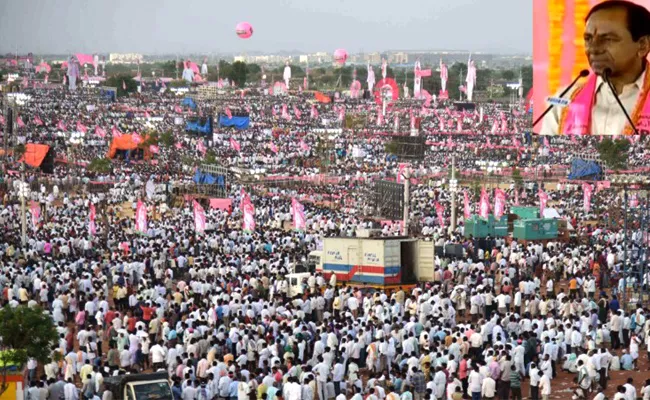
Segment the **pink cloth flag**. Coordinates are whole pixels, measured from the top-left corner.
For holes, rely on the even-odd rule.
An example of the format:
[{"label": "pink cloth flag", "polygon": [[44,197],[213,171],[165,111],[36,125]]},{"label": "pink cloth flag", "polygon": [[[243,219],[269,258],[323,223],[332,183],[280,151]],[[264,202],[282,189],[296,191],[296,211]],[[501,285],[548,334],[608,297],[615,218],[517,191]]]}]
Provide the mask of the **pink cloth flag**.
[{"label": "pink cloth flag", "polygon": [[19,115],[16,119],[16,123],[19,128],[21,128],[25,126],[25,125],[21,117]]},{"label": "pink cloth flag", "polygon": [[596,183],[596,193],[600,192],[601,190],[608,189],[611,187],[611,182],[609,181],[600,181]]},{"label": "pink cloth flag", "polygon": [[290,114],[288,112],[288,106],[285,104],[283,104],[282,107],[281,116],[283,119],[290,120],[291,118]]},{"label": "pink cloth flag", "polygon": [[488,217],[490,209],[489,201],[489,197],[485,189],[482,189],[481,192],[479,207],[479,214],[480,218],[484,219],[488,219]]},{"label": "pink cloth flag", "polygon": [[462,127],[462,119],[458,118],[460,119],[457,119],[457,130],[458,132],[462,132],[463,128]]},{"label": "pink cloth flag", "polygon": [[90,203],[89,208],[89,223],[88,227],[89,233],[93,237],[96,233],[96,225],[95,220],[96,216],[96,212],[94,204]]},{"label": "pink cloth flag", "polygon": [[41,126],[44,125],[42,121],[38,115],[35,115],[33,119],[35,125]]},{"label": "pink cloth flag", "polygon": [[466,220],[470,218],[471,216],[471,209],[468,195],[467,191],[464,191],[464,217]]},{"label": "pink cloth flag", "polygon": [[501,122],[501,132],[505,133],[508,132],[508,127],[507,120],[503,119]]},{"label": "pink cloth flag", "polygon": [[228,118],[228,119],[232,119],[232,113],[230,109],[228,108],[230,107],[226,107],[224,110],[225,113]]},{"label": "pink cloth flag", "polygon": [[206,227],[206,217],[205,212],[202,206],[195,200],[193,200],[194,216],[194,220],[195,230],[197,233],[201,233],[205,231]]},{"label": "pink cloth flag", "polygon": [[304,207],[299,201],[292,197],[292,205],[291,209],[293,218],[294,229],[299,230],[306,230],[306,220],[304,211]]},{"label": "pink cloth flag", "polygon": [[146,234],[147,230],[147,210],[145,204],[140,200],[138,200],[136,208],[135,219],[135,228],[138,233]]},{"label": "pink cloth flag", "polygon": [[394,117],[394,131],[399,131],[399,116],[396,114]]},{"label": "pink cloth flag", "polygon": [[122,135],[122,134],[114,125],[111,129],[111,133],[112,137],[117,138],[121,137]]},{"label": "pink cloth flag", "polygon": [[30,203],[30,210],[33,228],[35,232],[36,231],[38,230],[38,222],[40,218],[41,211],[40,206],[37,202],[32,200]]},{"label": "pink cloth flag", "polygon": [[491,130],[491,134],[496,134],[498,130],[498,123],[496,119],[495,119],[492,126]]},{"label": "pink cloth flag", "polygon": [[405,178],[404,177],[407,171],[408,165],[407,163],[399,163],[398,166],[398,170],[396,178],[396,182],[399,183],[403,182]]},{"label": "pink cloth flag", "polygon": [[445,126],[444,122],[442,118],[440,118],[439,121],[439,130],[442,132],[446,131],[445,130]]},{"label": "pink cloth flag", "polygon": [[63,121],[61,120],[59,120],[57,124],[57,129],[61,131],[65,131],[67,130],[65,125]]},{"label": "pink cloth flag", "polygon": [[310,146],[301,139],[299,144],[302,151],[308,152],[310,150]]},{"label": "pink cloth flag", "polygon": [[151,118],[149,113],[150,112],[146,111],[144,113],[144,118]]},{"label": "pink cloth flag", "polygon": [[95,135],[100,136],[98,137],[104,138],[106,135],[106,131],[102,128],[100,126],[96,126],[95,129]]},{"label": "pink cloth flag", "polygon": [[4,117],[5,116],[0,115],[0,125],[4,125],[6,121]]},{"label": "pink cloth flag", "polygon": [[255,229],[255,209],[250,198],[242,188],[242,199],[240,204],[240,208],[243,214],[243,230],[247,232],[253,232]]},{"label": "pink cloth flag", "polygon": [[91,65],[95,66],[94,58],[93,56],[89,54],[77,53],[75,56],[79,62],[79,65],[82,66],[85,64]]},{"label": "pink cloth flag", "polygon": [[638,207],[639,203],[638,195],[634,194],[630,197],[629,202],[629,207],[634,208]]},{"label": "pink cloth flag", "polygon": [[152,154],[158,154],[159,152],[159,147],[157,145],[153,145],[153,144],[149,146],[149,149]]},{"label": "pink cloth flag", "polygon": [[175,144],[175,148],[178,149],[182,149],[183,147],[183,143],[179,141],[180,142],[176,142]]},{"label": "pink cloth flag", "polygon": [[132,139],[134,143],[138,144],[142,142],[142,138],[138,133],[134,132],[132,135]]},{"label": "pink cloth flag", "polygon": [[345,107],[342,106],[339,110],[339,114],[338,118],[339,122],[344,122],[345,118]]},{"label": "pink cloth flag", "polygon": [[303,90],[308,90],[308,80],[306,76],[305,76],[303,80]]},{"label": "pink cloth flag", "polygon": [[584,210],[585,212],[589,212],[590,210],[592,194],[593,194],[593,188],[590,184],[586,183],[582,183],[583,195],[583,204]]},{"label": "pink cloth flag", "polygon": [[301,111],[294,105],[293,108],[294,114],[296,117],[296,119],[300,119],[302,115]]},{"label": "pink cloth flag", "polygon": [[500,189],[496,188],[498,189],[495,189],[495,197],[494,214],[496,219],[500,219],[504,214],[505,213],[506,199],[506,195],[504,191]]},{"label": "pink cloth flag", "polygon": [[544,137],[543,139],[543,143],[544,147],[550,147],[550,145],[549,141],[547,137]]},{"label": "pink cloth flag", "polygon": [[87,127],[83,125],[80,121],[77,121],[76,126],[76,130],[79,132],[86,133],[87,131]]},{"label": "pink cloth flag", "polygon": [[204,154],[208,151],[207,150],[204,144],[202,139],[199,139],[197,143],[196,149],[202,154]]},{"label": "pink cloth flag", "polygon": [[181,107],[177,105],[176,105],[174,110],[175,110],[176,113],[183,113],[183,111]]},{"label": "pink cloth flag", "polygon": [[279,151],[278,147],[272,142],[271,142],[269,146],[271,151],[277,154]]},{"label": "pink cloth flag", "polygon": [[315,105],[312,105],[310,118],[315,119],[319,117],[319,114],[317,109]]},{"label": "pink cloth flag", "polygon": [[241,150],[241,146],[240,145],[237,141],[232,138],[230,138],[230,144],[231,146],[234,150],[239,152]]},{"label": "pink cloth flag", "polygon": [[124,79],[122,82],[122,89],[125,90],[127,89],[126,86]]},{"label": "pink cloth flag", "polygon": [[419,94],[425,98],[424,107],[429,107],[431,103],[432,99],[432,97],[430,93],[426,90],[424,89],[423,88]]},{"label": "pink cloth flag", "polygon": [[377,125],[383,125],[384,123],[384,118],[381,110],[378,110],[377,117]]},{"label": "pink cloth flag", "polygon": [[514,189],[515,199],[515,205],[518,206],[519,206],[519,192],[517,188]]},{"label": "pink cloth flag", "polygon": [[538,195],[540,203],[540,217],[543,218],[544,213],[544,209],[545,211],[548,200],[548,194],[543,191],[544,190],[539,189],[538,191]]},{"label": "pink cloth flag", "polygon": [[445,225],[444,211],[444,207],[440,204],[441,203],[435,202],[434,207],[435,208],[438,219],[439,224],[441,227]]}]

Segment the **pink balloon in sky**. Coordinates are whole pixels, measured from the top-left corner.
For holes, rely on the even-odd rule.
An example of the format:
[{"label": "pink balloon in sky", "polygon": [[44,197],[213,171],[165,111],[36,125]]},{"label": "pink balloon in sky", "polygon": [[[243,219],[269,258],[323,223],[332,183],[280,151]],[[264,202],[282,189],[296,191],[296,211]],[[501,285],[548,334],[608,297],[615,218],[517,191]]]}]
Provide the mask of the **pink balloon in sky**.
[{"label": "pink balloon in sky", "polygon": [[236,32],[239,37],[243,39],[247,39],[251,37],[253,33],[253,29],[251,25],[247,22],[241,22],[237,24],[236,28]]},{"label": "pink balloon in sky", "polygon": [[343,49],[336,49],[334,52],[334,58],[335,62],[342,65],[346,62],[348,55],[347,51]]}]

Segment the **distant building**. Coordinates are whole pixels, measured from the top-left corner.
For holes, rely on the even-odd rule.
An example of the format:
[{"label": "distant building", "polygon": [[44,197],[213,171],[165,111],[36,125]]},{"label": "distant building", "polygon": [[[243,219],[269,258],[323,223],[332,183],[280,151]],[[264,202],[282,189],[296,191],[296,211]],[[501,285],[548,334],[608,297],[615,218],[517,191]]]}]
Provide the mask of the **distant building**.
[{"label": "distant building", "polygon": [[399,52],[389,55],[388,62],[392,64],[407,64],[409,61],[409,54],[404,52]]},{"label": "distant building", "polygon": [[109,63],[118,64],[124,64],[141,63],[143,60],[143,55],[136,53],[110,53],[109,58]]}]

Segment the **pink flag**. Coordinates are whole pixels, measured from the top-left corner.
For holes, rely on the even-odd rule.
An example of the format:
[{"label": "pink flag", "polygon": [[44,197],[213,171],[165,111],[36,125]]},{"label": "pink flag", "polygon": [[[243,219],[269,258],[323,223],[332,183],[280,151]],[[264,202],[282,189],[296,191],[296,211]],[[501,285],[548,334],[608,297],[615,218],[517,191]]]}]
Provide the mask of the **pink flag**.
[{"label": "pink flag", "polygon": [[0,125],[4,125],[6,121],[4,117],[5,116],[0,115]]},{"label": "pink flag", "polygon": [[43,124],[42,120],[40,119],[38,115],[35,115],[34,118],[34,124],[40,126],[44,125]]},{"label": "pink flag", "polygon": [[158,154],[159,152],[159,147],[157,145],[153,145],[153,144],[149,146],[149,151],[153,154]]},{"label": "pink flag", "polygon": [[457,119],[457,130],[458,132],[462,132],[462,121],[459,117],[459,119]]},{"label": "pink flag", "polygon": [[311,112],[310,118],[315,119],[319,117],[318,111],[315,105],[312,105]]},{"label": "pink flag", "polygon": [[543,190],[539,189],[538,192],[539,199],[540,203],[540,217],[544,218],[543,217],[544,213],[544,209],[545,211],[548,200],[548,196]]},{"label": "pink flag", "polygon": [[609,181],[600,181],[596,183],[596,193],[600,192],[601,190],[610,188],[611,186],[611,182]]},{"label": "pink flag", "polygon": [[399,116],[396,114],[395,113],[394,120],[394,131],[399,131]]},{"label": "pink flag", "polygon": [[100,136],[98,137],[104,138],[106,135],[106,131],[99,126],[96,126],[95,129],[95,135]]},{"label": "pink flag", "polygon": [[96,233],[96,225],[95,220],[96,216],[96,212],[94,204],[90,203],[89,208],[89,225],[88,227],[90,236],[91,235],[95,235]]},{"label": "pink flag", "polygon": [[593,188],[590,184],[586,183],[582,183],[583,195],[583,203],[584,211],[589,213],[591,204],[591,199],[593,192]]},{"label": "pink flag", "polygon": [[79,132],[86,133],[87,131],[87,127],[86,127],[79,121],[77,121],[76,126],[76,130]]},{"label": "pink flag", "polygon": [[142,201],[138,200],[136,209],[135,218],[135,228],[137,232],[144,234],[147,232],[147,211],[146,207]]},{"label": "pink flag", "polygon": [[439,130],[442,132],[446,131],[445,130],[445,126],[444,122],[442,118],[440,118],[439,121]]},{"label": "pink flag", "polygon": [[255,229],[255,209],[249,196],[245,193],[242,188],[242,200],[240,206],[241,211],[242,209],[243,215],[243,230],[249,232],[253,232]]},{"label": "pink flag", "polygon": [[488,217],[490,209],[489,201],[489,197],[485,189],[482,189],[481,192],[479,208],[479,216],[483,219],[488,219]]},{"label": "pink flag", "polygon": [[132,139],[135,144],[138,144],[142,142],[142,138],[141,137],[138,133],[134,132],[132,135]]},{"label": "pink flag", "polygon": [[435,208],[438,219],[439,224],[441,227],[445,225],[444,212],[444,207],[440,204],[437,202],[435,202],[434,207]]},{"label": "pink flag", "polygon": [[294,225],[294,229],[299,230],[305,230],[306,226],[306,220],[304,210],[304,206],[294,198],[292,198],[292,205],[291,209],[293,218]]},{"label": "pink flag", "polygon": [[182,149],[183,147],[182,141],[181,143],[180,141],[175,143],[175,148],[178,149]]},{"label": "pink flag", "polygon": [[518,206],[519,206],[519,193],[517,188],[514,189],[515,199],[515,205]]},{"label": "pink flag", "polygon": [[468,194],[465,190],[464,195],[464,217],[466,220],[470,218],[471,216],[471,209],[469,200],[468,195]]},{"label": "pink flag", "polygon": [[114,125],[111,129],[111,134],[114,138],[118,138],[122,136],[122,134]]},{"label": "pink flag", "polygon": [[40,218],[41,211],[40,206],[37,202],[32,200],[30,203],[30,210],[33,227],[34,231],[38,231],[38,222]]},{"label": "pink flag", "polygon": [[205,212],[201,205],[195,200],[193,200],[195,230],[197,233],[201,233],[205,231],[206,227],[206,217]]},{"label": "pink flag", "polygon": [[198,152],[199,151],[201,154],[205,154],[207,151],[207,150],[204,144],[202,139],[199,139],[196,147]]},{"label": "pink flag", "polygon": [[630,197],[629,202],[629,207],[634,208],[638,207],[639,203],[638,195],[634,194]]},{"label": "pink flag", "polygon": [[345,107],[342,106],[339,110],[339,115],[338,119],[341,123],[342,122],[345,120]]},{"label": "pink flag", "polygon": [[270,144],[270,150],[275,153],[277,154],[279,150],[277,146],[278,145],[275,145],[272,141]]},{"label": "pink flag", "polygon": [[126,90],[127,89],[126,86],[124,79],[122,82],[122,86],[123,90]]},{"label": "pink flag", "polygon": [[415,129],[415,117],[412,110],[410,112],[410,129]]},{"label": "pink flag", "polygon": [[306,76],[305,76],[303,80],[303,90],[308,90],[308,80]]},{"label": "pink flag", "polygon": [[302,151],[308,152],[310,150],[310,146],[301,139],[299,144]]},{"label": "pink flag", "polygon": [[25,126],[25,125],[21,117],[19,115],[16,119],[16,123],[19,128],[21,128]]},{"label": "pink flag", "polygon": [[230,107],[226,107],[224,110],[225,113],[228,118],[228,119],[232,119],[232,114],[230,109],[228,108]]},{"label": "pink flag", "polygon": [[66,131],[66,127],[63,121],[61,120],[59,120],[57,124],[57,129],[61,131]]},{"label": "pink flag", "polygon": [[277,112],[274,106],[272,109],[272,114],[275,118],[277,116]]},{"label": "pink flag", "polygon": [[176,113],[183,113],[183,111],[181,107],[177,105],[176,105],[174,110],[175,110]]},{"label": "pink flag", "polygon": [[288,108],[286,104],[283,104],[282,107],[282,112],[281,116],[283,119],[290,120],[291,118],[291,117],[288,112]]},{"label": "pink flag", "polygon": [[544,137],[543,139],[543,143],[544,147],[550,147],[549,141],[547,137]]},{"label": "pink flag", "polygon": [[383,115],[381,110],[378,110],[377,117],[377,125],[382,125],[384,124],[384,120]]},{"label": "pink flag", "polygon": [[296,119],[300,119],[302,114],[301,113],[301,112],[294,104],[293,108],[294,114],[296,117]]},{"label": "pink flag", "polygon": [[495,119],[492,126],[491,130],[491,134],[496,134],[498,129],[498,123],[496,119]]},{"label": "pink flag", "polygon": [[396,180],[397,183],[400,183],[404,181],[404,175],[405,175],[407,171],[408,165],[407,163],[399,163],[398,166],[398,170]]},{"label": "pink flag", "polygon": [[232,138],[230,138],[230,144],[231,146],[234,150],[239,152],[241,150],[241,146],[240,145],[237,141]]},{"label": "pink flag", "polygon": [[499,220],[504,214],[505,213],[506,197],[505,192],[499,188],[495,189],[495,201],[494,212],[495,218]]},{"label": "pink flag", "polygon": [[149,113],[150,112],[146,111],[144,113],[144,118],[151,118]]},{"label": "pink flag", "polygon": [[501,130],[503,133],[508,132],[508,126],[506,118],[501,121]]}]

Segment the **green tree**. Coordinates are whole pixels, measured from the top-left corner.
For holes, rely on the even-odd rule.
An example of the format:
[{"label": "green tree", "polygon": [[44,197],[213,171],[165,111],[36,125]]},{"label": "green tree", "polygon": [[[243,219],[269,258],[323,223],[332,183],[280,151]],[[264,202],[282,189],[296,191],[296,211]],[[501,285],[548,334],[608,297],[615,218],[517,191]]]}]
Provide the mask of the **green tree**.
[{"label": "green tree", "polygon": [[160,138],[159,143],[165,147],[171,147],[175,145],[176,141],[174,134],[171,131],[167,131],[160,134]]},{"label": "green tree", "polygon": [[624,138],[614,140],[607,138],[598,143],[596,147],[599,153],[601,159],[605,164],[608,167],[616,171],[623,169],[627,166],[628,154],[630,146],[630,142]]},{"label": "green tree", "polygon": [[112,164],[110,159],[104,158],[95,158],[88,164],[87,169],[88,171],[103,174],[110,173],[112,169]]},{"label": "green tree", "polygon": [[390,140],[392,141],[387,142],[385,146],[385,151],[389,154],[394,155],[398,155],[399,148],[399,144],[394,140]]},{"label": "green tree", "polygon": [[214,165],[218,164],[217,156],[216,155],[214,151],[210,150],[209,149],[206,153],[204,160],[204,163],[212,165]]},{"label": "green tree", "polygon": [[513,167],[511,177],[516,187],[518,188],[523,186],[523,178],[521,174],[521,172],[517,167]]},{"label": "green tree", "polygon": [[229,79],[233,80],[238,87],[244,87],[246,82],[247,76],[247,67],[246,63],[239,61],[235,61],[232,65],[231,71],[230,72]]},{"label": "green tree", "polygon": [[105,81],[104,86],[117,87],[117,96],[120,97],[126,96],[130,93],[137,92],[138,83],[129,75],[116,75],[110,77]]},{"label": "green tree", "polygon": [[501,72],[501,78],[509,82],[515,80],[515,72],[512,70],[505,70]]},{"label": "green tree", "polygon": [[[15,308],[8,305],[0,310],[0,349],[0,366],[15,366],[21,369],[29,359],[33,358],[40,363],[44,364],[51,361],[53,355],[52,346],[57,344],[58,336],[52,318],[39,307],[34,308],[21,306]],[[2,380],[0,384],[0,396],[8,389],[7,378],[8,368],[2,368]]]}]

